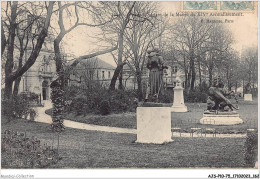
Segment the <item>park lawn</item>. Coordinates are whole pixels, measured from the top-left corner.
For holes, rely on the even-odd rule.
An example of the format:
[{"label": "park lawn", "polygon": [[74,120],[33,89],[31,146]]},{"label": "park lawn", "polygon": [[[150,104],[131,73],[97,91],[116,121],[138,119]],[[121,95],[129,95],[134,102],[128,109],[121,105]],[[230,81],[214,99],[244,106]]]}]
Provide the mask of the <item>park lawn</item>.
[{"label": "park lawn", "polygon": [[217,133],[246,133],[246,130],[251,128],[256,129],[258,128],[258,110],[257,99],[254,100],[256,101],[250,102],[239,101],[239,110],[236,111],[239,113],[240,117],[244,122],[243,124],[234,125],[228,126],[224,126],[204,125],[199,123],[199,122],[202,117],[204,109],[206,109],[206,104],[204,103],[199,103],[187,104],[188,110],[190,110],[186,113],[172,113],[172,127],[178,127],[182,129],[182,131],[190,131],[190,128],[215,128]]},{"label": "park lawn", "polygon": [[[136,140],[136,135],[132,134],[124,134],[100,132],[67,128],[59,136],[59,155],[63,158],[56,164],[49,167],[52,168],[195,168],[210,168],[208,167],[239,168],[244,167],[244,148],[245,138],[174,138],[174,142],[162,145],[148,144],[138,144],[133,142]],[[34,136],[41,140],[41,144],[45,143],[55,149],[58,145],[58,135],[51,132],[48,124],[33,122],[22,119],[15,119],[8,123],[2,118],[2,131],[7,129],[22,132],[26,132],[26,136],[30,137]]]},{"label": "park lawn", "polygon": [[[258,129],[258,122],[258,112],[257,98],[252,102],[244,102],[241,98],[239,101],[239,108],[238,112],[245,123],[237,125],[229,126],[221,126],[203,125],[198,122],[202,117],[203,113],[206,108],[206,103],[185,103],[189,111],[185,113],[178,113],[172,112],[172,128],[181,128],[182,132],[189,132],[193,128],[215,128],[217,133],[245,133],[247,129],[252,128]],[[137,129],[136,118],[136,112],[128,112],[130,113],[112,114],[104,116],[93,114],[88,114],[85,116],[82,115],[78,116],[72,113],[67,113],[65,117],[67,120],[71,120],[84,123],[105,126],[117,127],[126,128],[130,128]],[[47,114],[51,115],[51,109],[46,111]],[[168,104],[169,107],[173,104]]]}]

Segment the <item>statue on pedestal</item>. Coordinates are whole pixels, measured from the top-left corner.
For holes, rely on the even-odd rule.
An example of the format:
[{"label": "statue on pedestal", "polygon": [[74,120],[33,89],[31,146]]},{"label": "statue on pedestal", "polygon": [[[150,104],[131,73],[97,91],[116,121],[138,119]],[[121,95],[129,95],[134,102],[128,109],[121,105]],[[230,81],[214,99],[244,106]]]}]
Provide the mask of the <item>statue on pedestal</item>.
[{"label": "statue on pedestal", "polygon": [[230,96],[234,96],[234,92],[233,91],[229,91],[224,88],[224,84],[222,80],[218,77],[219,78],[214,79],[212,87],[209,88],[209,94],[207,102],[207,110],[212,111],[212,110],[217,111],[229,111],[229,110],[233,111],[233,109],[238,109],[238,107],[235,107],[230,101],[227,97]]},{"label": "statue on pedestal", "polygon": [[244,101],[252,101],[252,92],[251,85],[252,84],[248,83],[247,84],[244,88]]},{"label": "statue on pedestal", "polygon": [[204,111],[203,118],[199,119],[201,124],[214,125],[231,125],[242,124],[243,120],[239,117],[239,115],[234,109],[238,110],[238,107],[233,105],[229,99],[228,98],[228,97],[235,96],[233,91],[229,91],[224,88],[224,84],[222,80],[218,77],[219,78],[214,79],[212,87],[209,88],[207,104],[207,109],[208,110]]},{"label": "statue on pedestal", "polygon": [[248,83],[247,84],[245,87],[245,92],[243,93],[247,94],[250,94],[251,92],[251,85],[252,84]]},{"label": "statue on pedestal", "polygon": [[182,86],[182,80],[181,80],[179,72],[177,72],[176,77],[176,85],[173,90],[174,90],[174,95],[173,104],[171,108],[171,111],[174,112],[186,112],[188,111],[187,107],[184,103],[184,97],[183,92],[184,88]]},{"label": "statue on pedestal", "polygon": [[149,77],[148,84],[145,101],[154,102],[158,102],[159,96],[163,89],[163,69],[167,69],[167,66],[164,66],[164,62],[162,57],[158,49],[148,50],[148,58],[147,67],[149,70]]}]

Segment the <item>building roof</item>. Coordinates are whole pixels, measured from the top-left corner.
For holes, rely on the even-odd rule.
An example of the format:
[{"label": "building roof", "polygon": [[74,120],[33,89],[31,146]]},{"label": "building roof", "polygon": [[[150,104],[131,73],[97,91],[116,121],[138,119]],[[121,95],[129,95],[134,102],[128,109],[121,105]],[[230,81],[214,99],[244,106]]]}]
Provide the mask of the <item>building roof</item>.
[{"label": "building roof", "polygon": [[97,64],[97,68],[108,69],[114,69],[117,67],[115,67],[110,64],[109,64],[106,62],[98,58],[94,59],[98,62],[96,62]]},{"label": "building roof", "polygon": [[[88,59],[84,59],[77,65],[78,69],[80,67],[79,64],[84,65],[82,64],[86,65],[86,67],[98,69],[104,69],[113,70],[117,67],[115,67],[108,63],[96,57]],[[69,64],[73,63],[70,60]]]}]

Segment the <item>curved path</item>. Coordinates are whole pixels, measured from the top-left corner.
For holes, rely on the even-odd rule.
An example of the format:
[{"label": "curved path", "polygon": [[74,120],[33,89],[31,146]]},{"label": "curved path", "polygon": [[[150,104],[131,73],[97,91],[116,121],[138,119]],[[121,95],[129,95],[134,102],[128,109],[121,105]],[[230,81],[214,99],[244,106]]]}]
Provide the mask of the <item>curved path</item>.
[{"label": "curved path", "polygon": [[[137,134],[137,130],[135,129],[122,128],[94,125],[83,123],[68,120],[64,120],[64,123],[65,127],[73,128],[77,129],[81,129],[106,132],[118,133]],[[51,101],[47,100],[45,100],[44,102],[43,100],[44,106],[45,107],[37,107],[36,109],[38,113],[35,120],[37,122],[47,123],[50,124],[52,123],[52,119],[51,116],[46,114],[45,111],[48,109],[52,108],[52,104]],[[205,136],[205,134],[201,135],[200,133],[194,133],[194,135],[192,136],[191,135],[190,133],[181,133],[181,136],[179,132],[173,132],[172,135],[173,137],[212,137],[214,136],[212,134],[208,134]],[[216,137],[221,138],[245,138],[246,136],[246,134],[217,134]]]},{"label": "curved path", "polygon": [[[72,121],[68,120],[64,120],[64,123],[65,127],[73,128],[77,129],[81,129],[99,131],[108,132],[119,133],[123,133],[136,134],[136,129],[132,129],[113,127],[101,126],[88,124]],[[45,111],[48,109],[52,108],[52,105],[51,101],[47,100],[45,100],[44,102],[43,100],[44,106],[45,107],[37,107],[36,109],[38,113],[38,114],[35,120],[37,122],[47,123],[50,124],[52,123],[52,119],[51,116],[46,114]]]}]

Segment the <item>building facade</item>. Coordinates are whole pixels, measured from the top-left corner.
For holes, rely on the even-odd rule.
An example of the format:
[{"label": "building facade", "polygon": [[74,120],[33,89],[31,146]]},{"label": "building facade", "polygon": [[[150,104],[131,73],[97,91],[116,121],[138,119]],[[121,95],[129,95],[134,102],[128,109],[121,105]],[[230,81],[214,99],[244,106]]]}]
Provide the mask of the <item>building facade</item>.
[{"label": "building facade", "polygon": [[[57,78],[56,71],[56,67],[54,57],[54,53],[51,49],[51,43],[45,43],[35,63],[22,77],[19,88],[19,93],[24,92],[32,92],[38,94],[41,98],[41,100],[49,100],[51,95],[51,91],[50,86],[51,82]],[[86,84],[91,81],[99,82],[103,86],[108,87],[114,74],[116,67],[111,65],[96,57],[93,58],[82,60],[71,72],[69,80],[69,85],[79,86],[80,85]],[[176,85],[176,80],[177,74],[184,82],[184,74],[180,66],[178,64],[174,65],[167,65],[168,69],[164,69],[163,76],[164,88],[172,88]],[[129,65],[125,65],[123,69],[123,84],[126,89],[137,89],[137,81],[133,70]],[[146,87],[148,81],[149,75],[149,70],[146,68],[144,68],[142,76],[142,82],[143,87]],[[30,50],[27,50],[25,54],[25,60],[30,53]],[[72,62],[72,61],[67,63],[69,66]],[[14,64],[17,66],[18,62]]]},{"label": "building facade", "polygon": [[[44,43],[44,44],[35,62],[29,70],[22,76],[20,84],[18,93],[25,92],[32,92],[38,94],[41,98],[43,100],[49,100],[50,98],[50,84],[56,77],[56,67],[54,57],[54,52],[50,49],[52,48],[51,43]],[[25,53],[24,58],[27,59],[31,52],[30,48],[25,51]],[[15,62],[14,67],[14,71],[17,66],[18,62]]]},{"label": "building facade", "polygon": [[113,66],[96,57],[89,59],[85,59],[83,60],[70,72],[69,85],[72,85],[77,86],[86,84],[93,81],[98,82],[102,85],[107,87],[109,85],[114,73],[116,67]]}]

